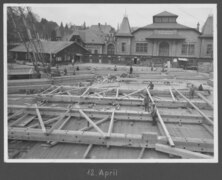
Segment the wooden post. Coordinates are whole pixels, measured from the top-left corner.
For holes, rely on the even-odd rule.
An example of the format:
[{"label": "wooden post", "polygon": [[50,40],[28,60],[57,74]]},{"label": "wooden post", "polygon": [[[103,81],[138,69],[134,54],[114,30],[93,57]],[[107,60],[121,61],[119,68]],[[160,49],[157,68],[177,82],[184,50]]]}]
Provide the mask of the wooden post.
[{"label": "wooden post", "polygon": [[114,118],[115,108],[112,113],[111,119],[108,131],[108,135],[107,135],[109,138],[113,129],[114,122]]},{"label": "wooden post", "polygon": [[27,117],[28,114],[26,112],[23,116],[9,124],[9,126],[13,126],[20,122],[26,117]]},{"label": "wooden post", "polygon": [[105,136],[105,135],[103,131],[89,118],[80,108],[79,110],[80,114],[94,127],[104,138]]},{"label": "wooden post", "polygon": [[172,91],[171,87],[169,87],[170,93],[172,97],[173,101],[177,101],[176,100]]},{"label": "wooden post", "polygon": [[208,117],[195,105],[188,99],[180,92],[176,89],[174,88],[176,92],[180,95],[193,107],[204,117],[208,124],[213,125],[213,121]]},{"label": "wooden post", "polygon": [[45,90],[39,94],[43,94],[53,88],[55,86],[51,86]]},{"label": "wooden post", "polygon": [[87,148],[83,156],[83,159],[86,159],[89,153],[93,146],[93,144],[90,144]]},{"label": "wooden post", "polygon": [[43,132],[46,133],[46,129],[43,121],[39,110],[37,104],[35,104],[36,112],[38,117],[39,123],[40,121],[40,125],[41,127]]},{"label": "wooden post", "polygon": [[196,92],[197,96],[198,96],[203,100],[213,109],[214,108],[212,103],[201,94],[202,93]]}]

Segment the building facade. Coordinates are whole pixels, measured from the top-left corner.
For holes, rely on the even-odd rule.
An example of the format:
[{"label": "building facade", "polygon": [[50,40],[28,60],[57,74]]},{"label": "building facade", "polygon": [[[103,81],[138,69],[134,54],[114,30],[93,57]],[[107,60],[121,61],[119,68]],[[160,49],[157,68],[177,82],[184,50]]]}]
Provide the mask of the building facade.
[{"label": "building facade", "polygon": [[132,55],[136,57],[139,56],[165,57],[197,58],[207,58],[212,57],[213,51],[213,16],[209,16],[203,28],[202,32],[199,31],[199,23],[197,24],[197,28],[191,28],[178,23],[177,22],[178,15],[173,14],[165,11],[157,15],[153,16],[153,23],[144,27],[138,28],[132,32],[130,27],[128,18],[124,17],[119,30],[116,35],[116,54]]}]

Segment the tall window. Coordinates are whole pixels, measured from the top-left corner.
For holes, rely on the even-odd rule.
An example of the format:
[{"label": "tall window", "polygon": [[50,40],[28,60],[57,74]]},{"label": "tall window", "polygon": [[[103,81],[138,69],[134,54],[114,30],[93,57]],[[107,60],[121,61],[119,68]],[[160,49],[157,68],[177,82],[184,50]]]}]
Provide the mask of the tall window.
[{"label": "tall window", "polygon": [[122,49],[121,47],[123,53],[124,52],[126,51],[126,43],[122,43]]},{"label": "tall window", "polygon": [[115,49],[113,44],[109,44],[107,47],[107,54],[114,54],[115,53]]},{"label": "tall window", "polygon": [[195,49],[195,45],[193,44],[184,44],[183,43],[182,48],[181,54],[184,55],[194,55]]},{"label": "tall window", "polygon": [[98,50],[94,50],[94,54],[98,54]]},{"label": "tall window", "polygon": [[148,48],[148,44],[146,43],[136,43],[136,52],[141,53],[147,53],[148,49],[147,46]]},{"label": "tall window", "polygon": [[208,44],[207,47],[206,55],[207,54],[208,55],[212,55],[213,53],[213,48],[212,44]]}]

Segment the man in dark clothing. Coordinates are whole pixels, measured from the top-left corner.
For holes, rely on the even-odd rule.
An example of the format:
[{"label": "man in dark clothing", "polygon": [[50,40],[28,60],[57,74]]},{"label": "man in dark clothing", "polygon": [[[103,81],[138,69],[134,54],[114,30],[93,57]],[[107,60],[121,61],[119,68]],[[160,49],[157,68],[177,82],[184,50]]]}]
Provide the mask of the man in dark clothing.
[{"label": "man in dark clothing", "polygon": [[198,89],[199,91],[203,91],[204,90],[202,85],[201,83]]},{"label": "man in dark clothing", "polygon": [[154,88],[154,83],[153,85],[152,81],[150,81],[149,87],[152,91]]},{"label": "man in dark clothing", "polygon": [[158,118],[156,106],[155,104],[152,104],[151,117],[152,115],[152,125],[156,125],[157,123],[156,117],[157,118]]},{"label": "man in dark clothing", "polygon": [[77,65],[76,70],[79,71],[79,66],[78,67]]},{"label": "man in dark clothing", "polygon": [[133,72],[133,68],[131,64],[130,69],[130,74],[134,73]]},{"label": "man in dark clothing", "polygon": [[117,68],[115,64],[114,69],[114,71],[117,71]]},{"label": "man in dark clothing", "polygon": [[193,83],[190,88],[190,92],[189,93],[190,99],[194,98],[195,90]]},{"label": "man in dark clothing", "polygon": [[64,68],[64,75],[67,75],[67,70],[68,69]]},{"label": "man in dark clothing", "polygon": [[145,98],[144,96],[144,101],[145,111],[149,112],[149,102],[150,100],[148,94],[146,94]]}]

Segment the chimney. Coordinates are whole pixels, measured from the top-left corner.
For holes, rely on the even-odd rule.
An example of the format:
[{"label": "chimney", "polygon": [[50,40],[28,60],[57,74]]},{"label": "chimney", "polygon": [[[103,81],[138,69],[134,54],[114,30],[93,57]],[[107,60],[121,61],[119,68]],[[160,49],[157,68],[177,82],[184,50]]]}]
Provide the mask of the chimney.
[{"label": "chimney", "polygon": [[197,29],[199,32],[199,30],[200,25],[198,21],[197,25]]}]

